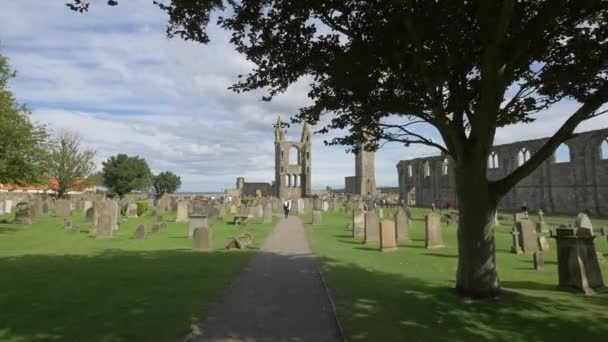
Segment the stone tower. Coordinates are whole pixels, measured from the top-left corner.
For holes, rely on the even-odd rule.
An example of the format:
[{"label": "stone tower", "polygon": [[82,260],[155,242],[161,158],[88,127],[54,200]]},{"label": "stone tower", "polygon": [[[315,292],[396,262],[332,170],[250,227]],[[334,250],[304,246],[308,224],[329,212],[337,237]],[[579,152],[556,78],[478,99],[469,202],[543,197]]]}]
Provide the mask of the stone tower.
[{"label": "stone tower", "polygon": [[376,195],[375,166],[374,152],[365,151],[362,147],[356,154],[355,159],[355,193],[364,196],[370,196],[372,197]]},{"label": "stone tower", "polygon": [[275,127],[275,195],[279,198],[283,199],[288,198],[294,199],[312,196],[311,181],[311,149],[312,131],[310,126],[306,123],[304,124],[300,141],[285,141],[285,133],[281,125],[280,116]]}]

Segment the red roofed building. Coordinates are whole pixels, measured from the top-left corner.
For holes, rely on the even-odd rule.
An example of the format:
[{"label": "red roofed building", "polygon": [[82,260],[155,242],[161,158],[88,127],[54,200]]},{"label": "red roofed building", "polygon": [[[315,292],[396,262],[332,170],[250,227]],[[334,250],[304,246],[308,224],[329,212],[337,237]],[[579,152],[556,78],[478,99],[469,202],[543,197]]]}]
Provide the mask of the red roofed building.
[{"label": "red roofed building", "polygon": [[[38,184],[27,184],[23,185],[7,183],[5,184],[0,184],[0,192],[16,192],[39,193],[55,193],[54,189],[58,187],[58,182],[56,178],[52,177],[46,176],[46,183]],[[97,187],[88,185],[85,179],[81,179],[76,181],[72,188],[68,191],[68,195],[69,194],[95,193]]]}]

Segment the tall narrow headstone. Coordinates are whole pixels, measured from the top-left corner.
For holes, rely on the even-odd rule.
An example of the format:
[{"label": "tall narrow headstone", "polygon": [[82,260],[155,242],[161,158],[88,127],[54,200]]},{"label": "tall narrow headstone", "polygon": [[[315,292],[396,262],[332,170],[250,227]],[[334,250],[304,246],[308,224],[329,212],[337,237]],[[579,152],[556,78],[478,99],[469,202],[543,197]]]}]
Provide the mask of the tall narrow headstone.
[{"label": "tall narrow headstone", "polygon": [[314,225],[318,225],[322,224],[322,212],[319,210],[313,210],[312,215],[312,224]]},{"label": "tall narrow headstone", "polygon": [[380,236],[380,250],[384,252],[385,251],[392,251],[397,249],[395,225],[393,221],[389,220],[382,220],[380,224],[380,230],[379,228]]},{"label": "tall narrow headstone", "polygon": [[411,242],[409,231],[409,225],[405,211],[400,207],[395,214],[396,242]]},{"label": "tall narrow headstone", "polygon": [[188,202],[184,201],[180,201],[177,205],[177,211],[176,222],[188,222]]},{"label": "tall narrow headstone", "polygon": [[99,238],[111,238],[114,230],[112,224],[113,217],[112,216],[107,214],[102,214],[104,215],[100,215],[98,221],[96,229],[96,237]]},{"label": "tall narrow headstone", "polygon": [[441,224],[441,216],[437,213],[429,213],[425,218],[425,247],[428,249],[440,248],[444,247],[442,235]]},{"label": "tall narrow headstone", "polygon": [[353,237],[358,238],[358,237],[362,237],[364,236],[364,232],[365,224],[364,213],[359,209],[357,208],[353,210],[352,227],[352,229]]},{"label": "tall narrow headstone", "polygon": [[536,232],[536,228],[534,223],[527,219],[520,219],[516,224],[519,235],[519,242],[522,249],[525,253],[532,253],[540,250],[540,247],[538,243],[538,236]]},{"label": "tall narrow headstone", "polygon": [[297,206],[297,214],[299,215],[303,215],[305,211],[305,203],[304,199],[300,198],[299,200],[298,198],[296,202]]},{"label": "tall narrow headstone", "polygon": [[266,204],[268,205],[264,206],[263,213],[263,223],[266,224],[271,224],[272,222],[273,217],[272,214],[272,208],[271,204]]},{"label": "tall narrow headstone", "polygon": [[193,233],[193,250],[198,251],[210,251],[212,247],[212,230],[208,227],[197,227]]},{"label": "tall narrow headstone", "polygon": [[519,233],[517,227],[513,227],[511,232],[512,238],[512,242],[511,253],[516,254],[522,254],[523,252],[520,245],[519,240],[520,242]]},{"label": "tall narrow headstone", "polygon": [[544,265],[544,258],[543,253],[542,251],[538,251],[533,253],[533,261],[534,267],[536,271],[541,271]]},{"label": "tall narrow headstone", "polygon": [[365,213],[365,230],[364,243],[366,244],[379,241],[379,223],[377,215],[374,211],[369,211]]}]

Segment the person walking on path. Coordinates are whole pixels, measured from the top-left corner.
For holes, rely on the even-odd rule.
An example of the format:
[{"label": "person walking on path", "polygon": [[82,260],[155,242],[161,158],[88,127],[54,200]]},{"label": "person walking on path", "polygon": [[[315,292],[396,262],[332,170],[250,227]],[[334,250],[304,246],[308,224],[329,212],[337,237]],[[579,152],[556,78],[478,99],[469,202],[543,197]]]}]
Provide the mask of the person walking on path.
[{"label": "person walking on path", "polygon": [[286,199],[283,206],[284,210],[285,217],[287,220],[289,213],[289,212],[291,209],[292,204],[291,199]]}]

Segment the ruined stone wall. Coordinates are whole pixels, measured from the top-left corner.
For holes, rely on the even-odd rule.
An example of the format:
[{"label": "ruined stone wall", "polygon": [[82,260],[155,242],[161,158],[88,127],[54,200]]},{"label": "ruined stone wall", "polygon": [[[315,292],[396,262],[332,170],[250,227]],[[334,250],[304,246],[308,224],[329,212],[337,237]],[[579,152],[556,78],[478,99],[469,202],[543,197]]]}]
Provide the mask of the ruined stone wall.
[{"label": "ruined stone wall", "polygon": [[[608,128],[579,134],[561,146],[556,154],[547,160],[537,169],[515,186],[500,202],[500,209],[517,210],[524,204],[533,210],[540,208],[547,212],[573,214],[587,209],[596,214],[608,214],[608,153],[602,154],[601,145],[608,137]],[[449,158],[441,157],[430,157],[399,161],[398,166],[400,197],[412,205],[430,206],[434,200],[441,205],[448,201],[452,206],[457,205],[454,186],[453,172]],[[520,160],[525,158],[526,150],[532,155],[546,142],[547,138],[539,139],[494,146],[488,162],[488,179],[500,179],[518,167]]]}]

